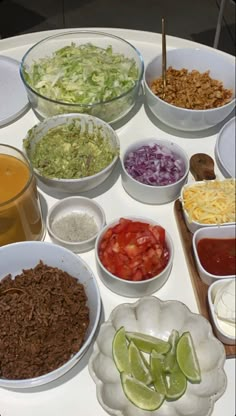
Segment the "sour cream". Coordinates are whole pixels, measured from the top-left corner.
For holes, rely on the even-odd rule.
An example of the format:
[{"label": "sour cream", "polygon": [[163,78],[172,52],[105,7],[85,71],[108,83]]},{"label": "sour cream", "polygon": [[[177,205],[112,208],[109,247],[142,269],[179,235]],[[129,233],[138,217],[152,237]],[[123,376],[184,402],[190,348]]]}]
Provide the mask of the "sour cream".
[{"label": "sour cream", "polygon": [[214,309],[219,327],[228,335],[232,337],[236,337],[236,331],[235,308],[236,295],[235,291],[236,289],[235,284],[235,280],[231,281],[221,285],[220,286],[216,293],[214,301]]}]

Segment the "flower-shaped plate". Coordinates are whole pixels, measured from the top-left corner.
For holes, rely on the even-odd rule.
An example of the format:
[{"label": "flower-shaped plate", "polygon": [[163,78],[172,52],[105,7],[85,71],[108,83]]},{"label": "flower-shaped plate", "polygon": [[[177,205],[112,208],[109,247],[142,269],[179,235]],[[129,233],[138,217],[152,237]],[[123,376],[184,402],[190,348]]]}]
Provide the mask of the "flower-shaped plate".
[{"label": "flower-shaped plate", "polygon": [[[225,352],[222,344],[214,336],[209,322],[203,316],[191,312],[186,305],[178,301],[162,301],[154,296],[147,296],[133,303],[125,303],[118,306],[113,310],[108,320],[102,324],[89,361],[89,372],[96,384],[98,401],[108,414],[118,416],[208,416],[212,414],[215,402],[225,392],[227,381],[224,370]],[[172,329],[178,330],[180,334],[189,330],[193,339],[201,370],[202,381],[198,384],[188,383],[186,393],[178,400],[169,402],[165,401],[159,409],[152,412],[139,409],[126,398],[121,385],[120,376],[112,357],[112,343],[115,332],[123,325],[126,331],[135,331],[155,336],[167,341]]]}]

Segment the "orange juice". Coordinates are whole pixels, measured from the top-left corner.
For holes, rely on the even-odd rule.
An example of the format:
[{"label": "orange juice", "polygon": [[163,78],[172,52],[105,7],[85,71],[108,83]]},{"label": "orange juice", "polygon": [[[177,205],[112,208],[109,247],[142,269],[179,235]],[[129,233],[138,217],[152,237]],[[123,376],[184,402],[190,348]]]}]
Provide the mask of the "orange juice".
[{"label": "orange juice", "polygon": [[43,227],[40,204],[37,191],[35,179],[28,161],[22,153],[13,147],[4,145],[0,145],[0,246],[18,241],[33,240],[40,240],[43,236],[44,231]]}]

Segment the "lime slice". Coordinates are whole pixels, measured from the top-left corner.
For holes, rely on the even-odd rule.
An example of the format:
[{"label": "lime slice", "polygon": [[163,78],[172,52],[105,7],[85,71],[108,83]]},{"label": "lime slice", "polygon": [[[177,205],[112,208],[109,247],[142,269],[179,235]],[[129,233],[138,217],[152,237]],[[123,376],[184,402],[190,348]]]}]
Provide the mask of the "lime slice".
[{"label": "lime slice", "polygon": [[142,351],[144,352],[151,353],[153,349],[159,353],[164,354],[168,352],[170,348],[170,344],[167,342],[158,338],[148,335],[135,332],[126,332],[126,337],[127,337],[129,341],[133,341],[136,346]]},{"label": "lime slice", "polygon": [[177,330],[173,329],[168,339],[168,341],[171,346],[170,350],[168,352],[165,357],[163,367],[164,371],[168,373],[173,372],[176,366],[176,349],[177,343],[179,339],[179,333]]},{"label": "lime slice", "polygon": [[150,370],[149,365],[146,360],[142,353],[132,341],[131,341],[128,349],[129,353],[129,359],[131,372],[134,377],[138,380],[142,382],[147,385],[151,383],[152,382],[152,378]]},{"label": "lime slice", "polygon": [[112,352],[114,361],[119,372],[125,371],[126,373],[130,373],[130,367],[128,350],[127,339],[126,341],[125,330],[123,326],[117,330],[113,339],[112,348]]},{"label": "lime slice", "polygon": [[133,404],[141,409],[151,411],[158,409],[162,404],[164,400],[165,396],[159,393],[153,389],[147,386],[143,383],[137,380],[126,373],[122,372],[121,375],[121,381],[124,392],[126,396]]},{"label": "lime slice", "polygon": [[201,373],[199,364],[192,337],[190,332],[184,332],[180,338],[177,344],[176,351],[176,356],[178,364],[181,370],[188,380],[194,383],[199,383],[201,380]]},{"label": "lime slice", "polygon": [[180,371],[174,371],[170,374],[166,374],[165,380],[166,388],[166,399],[169,400],[176,400],[180,398],[185,392],[187,387],[187,380],[184,374],[179,370]]},{"label": "lime slice", "polygon": [[165,357],[153,350],[151,353],[150,360],[151,373],[153,378],[153,384],[155,388],[156,391],[165,396],[166,394],[165,376],[163,370],[163,366],[164,358]]}]

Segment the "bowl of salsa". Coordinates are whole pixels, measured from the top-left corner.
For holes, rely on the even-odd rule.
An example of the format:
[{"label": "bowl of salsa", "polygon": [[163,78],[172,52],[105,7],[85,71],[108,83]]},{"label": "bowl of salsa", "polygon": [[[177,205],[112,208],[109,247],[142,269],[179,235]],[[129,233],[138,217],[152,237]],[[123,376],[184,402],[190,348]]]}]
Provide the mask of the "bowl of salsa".
[{"label": "bowl of salsa", "polygon": [[236,278],[236,248],[235,225],[229,225],[227,226],[219,226],[206,228],[202,228],[195,232],[193,236],[193,250],[197,268],[201,278],[205,283],[209,285],[220,279],[231,278]]}]

